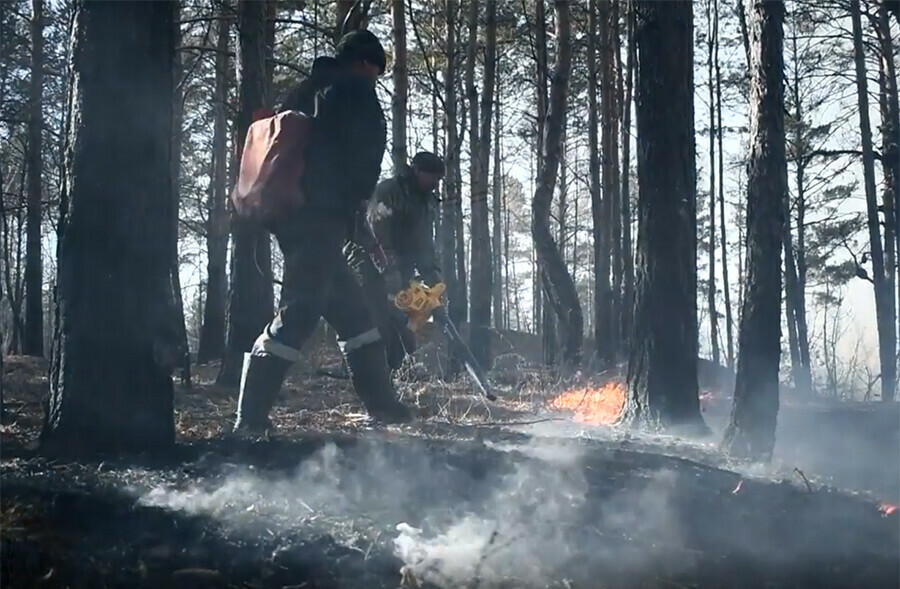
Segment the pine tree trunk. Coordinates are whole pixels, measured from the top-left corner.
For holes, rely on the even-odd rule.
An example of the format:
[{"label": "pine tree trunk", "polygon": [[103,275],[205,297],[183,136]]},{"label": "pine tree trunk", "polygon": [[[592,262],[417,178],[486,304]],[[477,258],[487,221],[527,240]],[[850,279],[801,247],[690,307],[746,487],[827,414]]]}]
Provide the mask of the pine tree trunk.
[{"label": "pine tree trunk", "polygon": [[598,11],[597,0],[590,0],[588,6],[587,72],[588,78],[588,139],[589,161],[589,184],[593,226],[592,230],[594,291],[593,311],[594,315],[594,336],[596,358],[602,366],[609,357],[608,327],[599,311],[604,308],[608,294],[608,281],[601,261],[603,257],[603,236],[605,229],[603,213],[599,137],[599,112],[598,55],[600,42],[598,38]]},{"label": "pine tree trunk", "polygon": [[[457,212],[460,207],[459,161],[460,149],[459,129],[457,125],[457,65],[456,22],[458,11],[458,4],[456,0],[447,0],[445,5],[446,15],[446,50],[447,60],[444,85],[446,110],[444,119],[445,133],[444,149],[446,164],[441,219],[441,255],[443,276],[448,288],[448,310],[452,320],[458,321],[460,316],[465,314],[465,298],[461,295],[456,261],[457,225]],[[463,311],[459,311],[461,304]]]},{"label": "pine tree trunk", "polygon": [[480,109],[476,108],[478,104],[477,90],[474,84],[475,50],[477,43],[477,20],[480,4],[475,0],[471,0],[470,15],[470,60],[467,82],[471,113],[470,141],[472,158],[471,173],[471,230],[472,240],[470,317],[471,351],[481,366],[490,366],[490,334],[492,305],[493,277],[492,248],[490,232],[490,215],[488,205],[488,186],[496,63],[496,28],[497,0],[486,0],[485,47],[483,82]]},{"label": "pine tree trunk", "polygon": [[697,327],[697,229],[693,76],[692,4],[688,1],[661,2],[647,0],[635,2],[636,18],[637,73],[636,96],[638,173],[638,264],[633,332],[627,375],[629,394],[624,421],[648,428],[684,429],[692,433],[705,433],[706,429],[700,414],[697,369],[698,331]]},{"label": "pine tree trunk", "polygon": [[502,253],[503,239],[502,215],[504,208],[503,201],[504,195],[501,148],[500,139],[501,135],[500,102],[500,93],[499,80],[497,80],[494,115],[492,180],[492,207],[491,211],[492,219],[492,245],[491,249],[493,253],[492,262],[492,315],[495,328],[502,329],[507,327],[503,313],[507,305],[503,305],[503,293],[504,283],[502,269],[506,255]]},{"label": "pine tree trunk", "polygon": [[[898,98],[898,89],[897,74],[894,61],[894,47],[887,0],[883,0],[879,3],[875,22],[876,36],[879,43],[879,91],[882,126],[882,163],[884,183],[883,200],[886,232],[885,239],[888,257],[887,264],[893,280],[899,289],[900,282],[897,278],[895,268],[896,255],[900,250],[900,208],[897,201],[900,196],[900,106]],[[900,289],[895,295],[900,299]]]},{"label": "pine tree trunk", "polygon": [[612,218],[614,194],[614,176],[613,169],[616,164],[616,137],[613,131],[613,120],[615,116],[615,106],[613,100],[614,85],[612,64],[614,58],[611,44],[610,1],[600,0],[599,5],[598,25],[599,49],[600,138],[601,192],[599,210],[593,209],[595,227],[600,224],[599,243],[595,247],[595,321],[597,358],[601,367],[608,367],[614,362],[618,345],[617,331],[619,326],[613,322],[613,293],[611,283],[612,228],[615,222]]},{"label": "pine tree trunk", "polygon": [[43,107],[42,93],[43,87],[44,52],[43,32],[44,28],[44,0],[32,0],[31,36],[32,46],[29,100],[27,162],[27,183],[28,187],[25,280],[25,310],[22,352],[30,356],[43,356],[43,277],[42,254],[42,191],[43,159],[42,155]]},{"label": "pine tree trunk", "polygon": [[543,157],[540,162],[537,185],[532,203],[534,214],[532,225],[532,235],[540,266],[545,276],[545,292],[548,296],[546,303],[550,305],[559,324],[561,360],[567,367],[575,367],[580,363],[583,338],[583,317],[575,285],[550,231],[550,210],[560,159],[560,146],[564,128],[569,76],[572,56],[570,9],[568,0],[556,0],[555,5],[557,50],[549,96]]},{"label": "pine tree trunk", "polygon": [[[179,365],[181,384],[189,388],[191,385],[191,364],[180,276],[179,241],[181,187],[180,183],[184,112],[184,93],[182,84],[183,64],[180,51],[176,50],[173,61],[172,69],[174,93],[173,97],[172,174],[172,216],[170,222],[170,276],[172,295],[175,306],[173,319],[178,353],[180,360]],[[174,36],[176,47],[181,46],[181,31],[180,27],[181,13],[180,4],[172,3],[174,12]]]},{"label": "pine tree trunk", "polygon": [[178,359],[168,356],[171,306],[170,278],[171,172],[174,33],[174,9],[170,3],[147,1],[122,3],[80,0],[75,9],[72,100],[74,125],[70,126],[68,144],[73,147],[67,168],[67,193],[59,250],[55,342],[50,377],[50,397],[42,438],[44,451],[159,451],[175,442],[172,371]]},{"label": "pine tree trunk", "polygon": [[[219,386],[236,387],[239,382],[243,353],[249,351],[258,336],[273,314],[273,284],[271,280],[271,241],[268,233],[232,215],[233,246],[232,250],[231,289],[229,300],[227,348],[217,380]],[[254,110],[267,106],[266,61],[266,24],[265,19],[266,3],[252,0],[239,0],[238,5],[238,29],[239,47],[237,63],[237,76],[240,102],[235,149],[242,149]]]},{"label": "pine tree trunk", "polygon": [[622,238],[622,209],[621,176],[619,164],[618,142],[620,121],[620,110],[621,80],[619,68],[619,10],[620,0],[611,2],[609,37],[607,44],[609,48],[608,64],[609,88],[609,123],[608,127],[610,150],[609,154],[611,199],[608,220],[609,225],[611,270],[612,277],[611,290],[611,307],[610,324],[613,341],[614,358],[618,360],[623,354],[621,331],[623,310],[622,294],[624,265],[622,258],[623,253]]},{"label": "pine tree trunk", "polygon": [[894,399],[896,379],[896,319],[893,278],[893,269],[888,270],[885,265],[885,258],[879,223],[878,201],[876,191],[872,135],[870,122],[865,59],[862,32],[859,0],[850,0],[851,17],[853,33],[857,94],[862,147],[869,236],[877,320],[881,371],[882,400],[889,401]]},{"label": "pine tree trunk", "polygon": [[407,166],[407,106],[409,90],[408,80],[405,0],[391,0],[394,49],[392,74],[394,86],[392,97],[392,122],[391,151],[394,173],[398,174]]},{"label": "pine tree trunk", "polygon": [[622,159],[621,174],[622,186],[621,193],[622,207],[623,279],[624,283],[623,290],[622,339],[623,350],[630,347],[634,305],[634,260],[632,246],[632,226],[630,176],[631,119],[635,46],[634,39],[634,10],[631,0],[629,0],[626,15],[626,36],[627,50],[624,95],[621,103],[622,115]]},{"label": "pine tree trunk", "polygon": [[229,233],[227,203],[228,170],[227,135],[228,131],[227,116],[229,58],[228,53],[230,22],[221,14],[218,23],[215,68],[214,112],[212,168],[207,206],[208,212],[206,227],[207,265],[207,287],[198,352],[198,362],[203,364],[223,357],[226,339],[227,277],[226,273],[227,251]]},{"label": "pine tree trunk", "polygon": [[[716,145],[715,141],[716,133],[714,79],[714,45],[716,41],[713,25],[712,6],[713,0],[707,0],[707,19],[708,23],[707,40],[707,55],[709,126],[708,146],[709,154],[709,224],[708,261],[707,301],[710,323],[710,339],[713,362],[717,368],[721,364],[720,359],[718,317],[716,301],[716,163]],[[718,158],[722,158],[721,152]]]},{"label": "pine tree trunk", "polygon": [[718,198],[719,206],[723,288],[726,325],[727,365],[730,371],[734,370],[735,361],[734,352],[733,323],[728,263],[728,246],[726,226],[724,189],[724,159],[720,154],[724,154],[723,143],[722,98],[722,80],[719,56],[719,33],[718,0],[713,0],[713,10],[715,41],[714,50],[715,73],[716,79],[716,122],[718,149],[720,156],[718,160],[718,175],[720,179],[718,186]]},{"label": "pine tree trunk", "polygon": [[747,289],[742,310],[739,337],[739,354],[732,411],[723,442],[723,449],[734,457],[765,461],[770,459],[774,448],[779,401],[779,374],[781,326],[781,258],[784,224],[784,200],[788,191],[784,125],[783,24],[785,9],[783,2],[762,2],[754,4],[749,16],[751,79],[750,162],[748,172],[747,225],[748,267]]}]

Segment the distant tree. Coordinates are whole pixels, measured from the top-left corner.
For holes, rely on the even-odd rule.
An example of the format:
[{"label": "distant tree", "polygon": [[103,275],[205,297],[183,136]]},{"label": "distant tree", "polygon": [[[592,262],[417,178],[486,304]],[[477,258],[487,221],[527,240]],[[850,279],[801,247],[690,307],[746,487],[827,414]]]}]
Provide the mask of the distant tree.
[{"label": "distant tree", "polygon": [[207,284],[203,318],[198,347],[198,363],[204,363],[223,357],[226,339],[226,313],[228,290],[226,266],[229,229],[226,197],[228,184],[227,121],[228,100],[229,38],[231,23],[225,14],[220,14],[217,27],[213,99],[214,120],[213,125],[211,178],[208,190],[206,230],[207,264]]},{"label": "distant tree", "polygon": [[31,66],[28,119],[27,182],[28,186],[25,284],[25,330],[22,346],[23,353],[32,356],[43,356],[43,271],[42,248],[43,192],[42,188],[43,170],[43,157],[42,140],[44,121],[43,113],[44,45],[44,0],[33,0],[31,22]]},{"label": "distant tree", "polygon": [[535,248],[544,279],[545,305],[550,305],[559,325],[562,361],[569,366],[575,366],[580,362],[583,342],[583,315],[574,282],[550,230],[550,211],[561,154],[561,139],[564,132],[572,49],[570,14],[570,3],[566,0],[557,0],[555,4],[557,48],[550,89],[543,149],[540,160],[537,185],[533,199],[533,209],[532,234]]},{"label": "distant tree", "polygon": [[781,259],[785,195],[788,189],[784,123],[783,40],[784,2],[763,2],[754,4],[748,16],[750,37],[751,113],[750,128],[751,144],[748,184],[747,213],[747,285],[741,314],[739,334],[739,353],[732,411],[722,447],[732,456],[768,461],[774,448],[779,399],[779,369],[781,349]]},{"label": "distant tree", "polygon": [[[234,387],[239,381],[242,355],[251,348],[254,341],[272,316],[274,295],[271,274],[271,239],[267,232],[250,223],[233,216],[232,221],[233,246],[232,251],[231,288],[229,303],[227,348],[217,380],[218,385]],[[238,47],[237,72],[240,106],[236,124],[237,148],[242,149],[254,112],[260,108],[271,105],[266,77],[266,3],[252,0],[238,0]]]},{"label": "distant tree", "polygon": [[[889,401],[894,399],[896,383],[897,334],[894,284],[895,270],[891,264],[893,260],[893,244],[889,236],[887,248],[882,240],[879,208],[875,179],[875,160],[869,110],[866,62],[862,32],[860,0],[850,0],[850,10],[852,27],[858,108],[869,239],[869,248],[872,264],[872,280],[874,288],[880,359],[882,400]],[[890,236],[892,223],[886,223],[887,228],[886,235]],[[888,260],[885,259],[885,249],[888,250]]]},{"label": "distant tree", "polygon": [[67,171],[68,200],[63,202],[59,250],[54,351],[50,375],[50,395],[42,436],[43,448],[49,452],[79,450],[94,451],[159,450],[175,442],[172,370],[179,359],[170,352],[177,347],[177,335],[172,327],[175,310],[171,295],[169,244],[173,199],[171,176],[173,93],[174,12],[172,3],[149,1],[119,2],[80,0],[76,3],[72,63],[72,121],[67,142],[72,149]]},{"label": "distant tree", "polygon": [[629,392],[624,419],[634,425],[652,428],[681,428],[704,434],[707,430],[700,413],[697,367],[698,337],[697,300],[697,229],[693,77],[692,3],[688,1],[647,1],[635,2],[636,19],[637,67],[636,94],[638,174],[638,226],[636,290],[632,339],[627,378]]}]

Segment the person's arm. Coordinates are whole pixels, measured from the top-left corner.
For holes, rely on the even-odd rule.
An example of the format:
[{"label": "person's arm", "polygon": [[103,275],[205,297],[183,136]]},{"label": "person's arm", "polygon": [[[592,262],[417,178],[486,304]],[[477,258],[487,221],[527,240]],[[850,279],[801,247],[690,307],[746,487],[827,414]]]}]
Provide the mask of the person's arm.
[{"label": "person's arm", "polygon": [[317,98],[315,116],[324,136],[323,140],[331,143],[332,165],[331,173],[340,197],[347,205],[355,207],[370,197],[379,179],[386,140],[386,131],[384,117],[374,89],[366,85],[366,81],[348,76],[325,89]]},{"label": "person's arm", "polygon": [[384,270],[385,280],[394,292],[402,287],[399,269],[399,253],[396,248],[394,233],[398,217],[402,211],[403,190],[396,178],[390,178],[378,184],[368,206],[368,221],[374,235],[384,254],[385,260],[385,266]]}]

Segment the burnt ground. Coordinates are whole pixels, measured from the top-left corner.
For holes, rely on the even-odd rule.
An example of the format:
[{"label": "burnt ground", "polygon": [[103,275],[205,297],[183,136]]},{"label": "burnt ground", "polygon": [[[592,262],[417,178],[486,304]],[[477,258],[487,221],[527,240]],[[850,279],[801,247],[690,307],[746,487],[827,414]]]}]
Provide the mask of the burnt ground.
[{"label": "burnt ground", "polygon": [[[233,394],[207,383],[214,369],[201,369],[194,389],[177,391],[178,448],[168,455],[64,461],[39,457],[27,448],[39,427],[44,366],[12,357],[3,361],[10,413],[2,429],[0,501],[0,584],[4,587],[482,587],[705,587],[897,587],[900,583],[900,520],[879,502],[896,496],[888,481],[898,466],[890,463],[896,442],[884,419],[861,408],[845,408],[825,418],[821,408],[784,407],[799,430],[817,427],[828,432],[815,442],[819,454],[807,454],[800,437],[778,436],[788,448],[778,466],[762,471],[725,464],[711,444],[642,437],[573,423],[540,412],[544,396],[527,391],[560,389],[527,371],[517,371],[490,414],[458,383],[403,382],[406,400],[420,406],[420,422],[397,428],[369,427],[345,382],[316,377],[308,366],[295,374],[276,413],[278,437],[254,442],[225,437],[234,408]],[[707,405],[707,420],[715,426],[724,414],[721,402]],[[791,467],[802,453],[803,469]],[[851,450],[866,453],[852,461]]]}]

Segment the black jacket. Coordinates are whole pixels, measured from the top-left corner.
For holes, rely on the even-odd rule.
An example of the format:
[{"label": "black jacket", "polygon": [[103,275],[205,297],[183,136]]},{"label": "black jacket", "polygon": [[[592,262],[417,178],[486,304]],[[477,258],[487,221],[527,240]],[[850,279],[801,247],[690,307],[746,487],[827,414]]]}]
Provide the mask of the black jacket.
[{"label": "black jacket", "polygon": [[334,212],[348,217],[356,213],[373,192],[380,176],[381,164],[386,146],[386,124],[384,114],[374,88],[366,79],[333,69],[333,64],[324,61],[325,68],[314,68],[313,75],[299,84],[282,106],[282,110],[297,110],[314,115],[312,134],[305,158],[306,171],[302,180],[307,206]]}]

